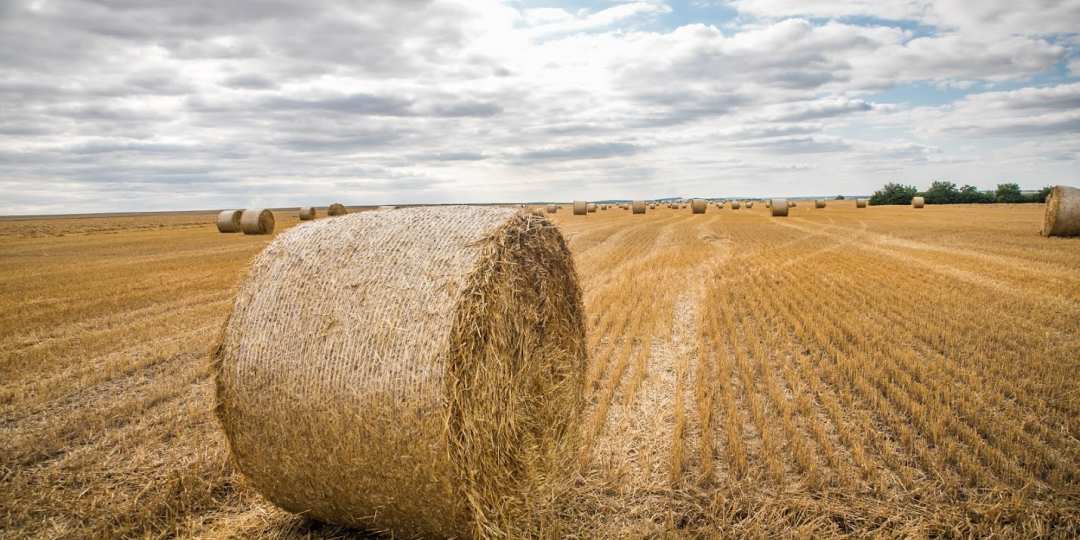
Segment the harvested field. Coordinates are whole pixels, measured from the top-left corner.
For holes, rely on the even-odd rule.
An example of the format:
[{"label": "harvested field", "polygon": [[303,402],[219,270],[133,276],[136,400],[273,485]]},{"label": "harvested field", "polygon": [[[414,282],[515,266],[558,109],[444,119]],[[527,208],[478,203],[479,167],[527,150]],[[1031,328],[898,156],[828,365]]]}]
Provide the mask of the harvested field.
[{"label": "harvested field", "polygon": [[[694,213],[658,207],[647,213],[544,214],[563,231],[574,258],[584,297],[588,351],[579,482],[549,526],[552,537],[605,538],[660,536],[939,536],[1076,537],[1080,529],[1080,238],[1041,237],[1042,204],[856,208],[855,201],[830,201],[827,213],[802,205],[777,220],[763,204],[737,212]],[[213,390],[207,356],[252,257],[277,235],[299,223],[296,210],[276,212],[274,235],[218,234],[213,212],[0,221],[0,443],[0,537],[65,538],[132,536],[321,538],[357,535],[286,513],[265,502],[229,462],[224,436],[212,412]]]}]

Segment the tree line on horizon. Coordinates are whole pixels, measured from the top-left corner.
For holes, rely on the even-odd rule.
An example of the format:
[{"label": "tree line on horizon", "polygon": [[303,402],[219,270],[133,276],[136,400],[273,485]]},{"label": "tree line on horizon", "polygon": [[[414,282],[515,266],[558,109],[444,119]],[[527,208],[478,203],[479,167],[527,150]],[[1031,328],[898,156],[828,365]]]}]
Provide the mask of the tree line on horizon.
[{"label": "tree line on horizon", "polygon": [[934,181],[926,191],[920,191],[914,186],[890,182],[874,193],[869,200],[870,205],[909,205],[914,197],[919,196],[923,197],[926,204],[976,204],[999,203],[1044,203],[1052,188],[1048,186],[1033,194],[1024,194],[1017,183],[1000,183],[994,191],[982,191],[971,185],[965,185],[958,188],[955,183],[946,181]]}]

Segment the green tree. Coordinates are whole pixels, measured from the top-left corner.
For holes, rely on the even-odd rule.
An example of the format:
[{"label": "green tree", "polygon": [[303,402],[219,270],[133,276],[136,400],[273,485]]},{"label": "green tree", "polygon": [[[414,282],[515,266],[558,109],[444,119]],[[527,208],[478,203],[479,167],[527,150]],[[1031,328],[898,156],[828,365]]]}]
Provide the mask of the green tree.
[{"label": "green tree", "polygon": [[958,192],[958,202],[970,204],[979,203],[990,203],[994,202],[994,198],[991,194],[980,191],[976,187],[969,185],[963,185]]},{"label": "green tree", "polygon": [[995,194],[995,198],[997,202],[1014,203],[1023,202],[1024,198],[1017,183],[1004,183],[1002,184],[998,184]]},{"label": "green tree", "polygon": [[960,194],[955,184],[947,181],[934,181],[924,195],[926,204],[950,204],[959,202]]},{"label": "green tree", "polygon": [[1046,186],[1033,196],[1032,202],[1041,203],[1045,203],[1049,196],[1052,190],[1052,186]]},{"label": "green tree", "polygon": [[871,197],[869,203],[872,205],[905,205],[910,204],[913,198],[917,193],[916,187],[912,186],[899,184],[890,182],[874,193]]}]

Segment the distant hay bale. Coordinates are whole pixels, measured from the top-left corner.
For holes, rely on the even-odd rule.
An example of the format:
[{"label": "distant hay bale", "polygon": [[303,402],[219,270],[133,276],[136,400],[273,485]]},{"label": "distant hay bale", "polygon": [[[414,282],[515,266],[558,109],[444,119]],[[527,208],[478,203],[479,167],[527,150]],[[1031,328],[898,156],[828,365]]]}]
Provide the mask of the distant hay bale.
[{"label": "distant hay bale", "polygon": [[766,207],[767,208],[771,208],[771,200],[766,199],[768,200],[765,201]]},{"label": "distant hay bale", "polygon": [[242,232],[248,235],[254,235],[271,234],[275,227],[275,219],[273,214],[270,210],[264,209],[247,209],[242,212],[240,223]]},{"label": "distant hay bale", "polygon": [[608,205],[604,204],[603,204],[601,205],[600,206],[600,210],[604,211],[608,210]]},{"label": "distant hay bale", "polygon": [[737,210],[741,208],[741,204],[740,201],[731,201],[731,207],[733,210]]},{"label": "distant hay bale", "polygon": [[1053,187],[1047,199],[1044,217],[1044,224],[1041,233],[1045,236],[1080,236],[1080,188],[1059,185]]},{"label": "distant hay bale", "polygon": [[241,230],[240,222],[243,211],[241,210],[224,210],[219,213],[216,220],[217,229],[222,233],[233,233],[240,232]]},{"label": "distant hay bale", "polygon": [[919,196],[912,198],[912,207],[915,208],[923,208],[925,204],[925,201],[924,197],[917,197]]},{"label": "distant hay bale", "polygon": [[789,208],[792,208],[797,207],[797,203],[794,201],[787,201],[787,204]]},{"label": "distant hay bale", "polygon": [[645,214],[647,205],[644,201],[640,200],[633,200],[632,203],[632,214]]},{"label": "distant hay bale", "polygon": [[771,215],[774,217],[783,217],[788,216],[790,202],[783,198],[775,198],[770,201],[769,206],[771,210]]},{"label": "distant hay bale", "polygon": [[692,199],[691,205],[692,213],[697,214],[702,214],[706,213],[707,208],[708,204],[704,199]]},{"label": "distant hay bale", "polygon": [[299,211],[299,219],[302,221],[312,220],[316,218],[317,213],[315,207],[301,207]]},{"label": "distant hay bale", "polygon": [[559,209],[559,205],[549,204],[546,208],[546,212],[550,214],[552,214],[557,213]]},{"label": "distant hay bale", "polygon": [[816,199],[814,203],[816,209],[821,209],[826,207],[826,201],[822,199]]},{"label": "distant hay bale", "polygon": [[256,490],[281,508],[330,523],[390,532],[395,537],[538,537],[536,503],[569,481],[581,418],[586,351],[582,298],[571,256],[560,233],[546,218],[507,208],[450,206],[409,208],[387,213],[365,212],[294,228],[280,235],[254,260],[210,358],[216,393],[216,413],[227,437],[234,462]]},{"label": "distant hay bale", "polygon": [[588,203],[585,201],[579,201],[575,200],[577,201],[573,201],[573,215],[586,215],[588,211]]},{"label": "distant hay bale", "polygon": [[589,203],[587,206],[587,212],[589,213],[593,213],[597,211],[597,205],[593,203]]},{"label": "distant hay bale", "polygon": [[745,204],[746,208],[751,209],[753,208],[754,202],[755,201],[747,201]]},{"label": "distant hay bale", "polygon": [[[381,210],[393,210],[397,208],[395,205],[381,205],[376,209]],[[521,206],[522,209],[526,206]]]},{"label": "distant hay bale", "polygon": [[863,198],[858,198],[860,199],[856,199],[856,208],[866,208],[868,203],[868,200]]},{"label": "distant hay bale", "polygon": [[328,207],[327,216],[337,216],[346,215],[348,212],[347,208],[341,203],[333,203]]}]

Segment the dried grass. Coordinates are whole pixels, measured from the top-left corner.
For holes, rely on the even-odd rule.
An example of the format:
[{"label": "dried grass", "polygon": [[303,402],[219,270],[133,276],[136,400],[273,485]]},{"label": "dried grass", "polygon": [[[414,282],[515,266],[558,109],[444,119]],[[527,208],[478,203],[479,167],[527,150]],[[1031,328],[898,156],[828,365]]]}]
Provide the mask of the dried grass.
[{"label": "dried grass", "polygon": [[249,235],[255,235],[272,234],[275,227],[275,219],[273,214],[270,210],[264,209],[245,209],[241,215],[240,224],[243,233]]},{"label": "dried grass", "polygon": [[409,208],[389,213],[361,213],[296,228],[281,235],[256,258],[212,354],[219,416],[237,466],[263,495],[284,509],[332,523],[391,531],[394,535],[444,537],[533,536],[569,475],[581,408],[585,359],[584,316],[574,263],[560,233],[546,218],[502,208],[478,207]]},{"label": "dried grass", "polygon": [[233,233],[240,232],[241,230],[240,222],[243,211],[241,210],[223,210],[217,215],[216,223],[218,231],[222,233]]},{"label": "dried grass", "polygon": [[1046,202],[1043,227],[1041,232],[1042,236],[1080,236],[1080,189],[1067,186],[1058,185],[1053,187]]},{"label": "dried grass", "polygon": [[546,212],[550,214],[554,214],[557,213],[560,207],[557,205],[553,204],[549,204],[546,208]]}]

